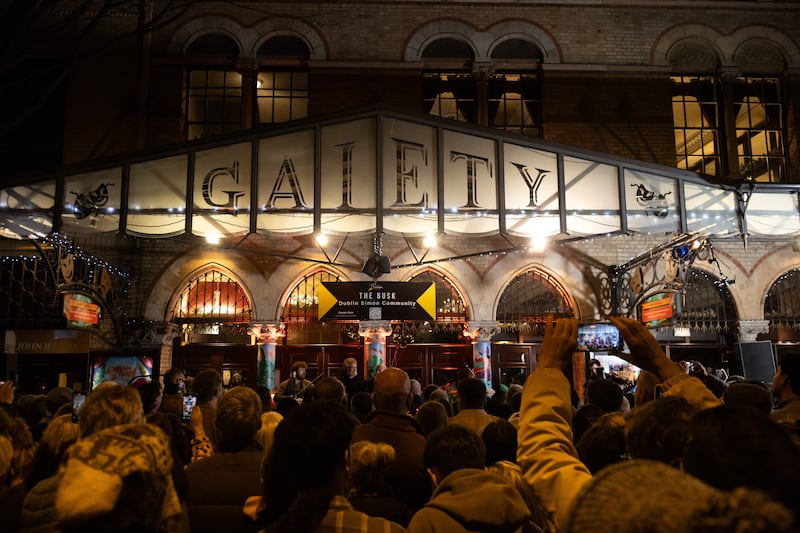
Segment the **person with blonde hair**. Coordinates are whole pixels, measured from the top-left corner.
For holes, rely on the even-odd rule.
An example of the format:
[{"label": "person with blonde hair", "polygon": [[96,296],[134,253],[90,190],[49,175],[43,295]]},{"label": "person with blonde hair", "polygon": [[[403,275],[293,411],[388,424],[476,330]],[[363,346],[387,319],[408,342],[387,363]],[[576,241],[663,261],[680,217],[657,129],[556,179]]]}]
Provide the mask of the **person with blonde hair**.
[{"label": "person with blonde hair", "polygon": [[118,425],[131,424],[140,424],[145,422],[143,406],[138,390],[132,387],[124,386],[109,382],[94,389],[87,397],[80,411],[79,423],[81,435],[85,438],[98,431]]},{"label": "person with blonde hair", "polygon": [[396,461],[395,449],[390,445],[382,442],[360,441],[352,444],[350,448],[349,476],[348,481],[349,490],[348,499],[353,508],[373,517],[381,517],[406,527],[413,513],[407,505],[393,496],[392,490],[386,479],[386,469]]},{"label": "person with blonde hair", "polygon": [[531,511],[531,522],[539,528],[545,533],[555,533],[557,530],[553,513],[549,512],[543,504],[541,499],[531,486],[524,479],[522,470],[519,465],[514,462],[504,460],[500,460],[487,467],[487,471],[496,475],[515,488],[523,498]]},{"label": "person with blonde hair", "polygon": [[271,447],[275,430],[278,424],[282,421],[283,417],[280,413],[273,411],[269,411],[261,413],[261,426],[257,433],[256,440],[262,448],[264,455],[266,455]]}]

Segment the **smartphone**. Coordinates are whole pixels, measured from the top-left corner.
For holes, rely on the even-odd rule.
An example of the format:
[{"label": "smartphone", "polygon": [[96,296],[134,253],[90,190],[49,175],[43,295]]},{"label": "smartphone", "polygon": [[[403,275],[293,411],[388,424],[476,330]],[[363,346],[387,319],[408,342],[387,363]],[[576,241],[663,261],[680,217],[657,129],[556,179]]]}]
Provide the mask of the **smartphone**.
[{"label": "smartphone", "polygon": [[182,407],[182,422],[189,423],[191,419],[192,413],[197,401],[197,396],[193,394],[184,394],[183,398]]},{"label": "smartphone", "polygon": [[82,392],[73,392],[72,403],[72,421],[76,423],[79,421],[79,412],[86,399],[86,394]]}]

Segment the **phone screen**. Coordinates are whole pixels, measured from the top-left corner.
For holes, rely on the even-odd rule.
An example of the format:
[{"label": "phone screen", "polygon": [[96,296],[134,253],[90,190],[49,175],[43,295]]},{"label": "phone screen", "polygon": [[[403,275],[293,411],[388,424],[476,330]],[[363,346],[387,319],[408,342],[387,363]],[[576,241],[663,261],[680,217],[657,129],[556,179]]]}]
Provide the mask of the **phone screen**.
[{"label": "phone screen", "polygon": [[196,405],[197,399],[196,395],[190,394],[186,394],[183,396],[182,413],[182,421],[186,423],[190,422],[192,414],[193,409]]},{"label": "phone screen", "polygon": [[72,420],[77,423],[79,419],[79,412],[86,398],[86,394],[81,392],[73,392],[72,405]]}]

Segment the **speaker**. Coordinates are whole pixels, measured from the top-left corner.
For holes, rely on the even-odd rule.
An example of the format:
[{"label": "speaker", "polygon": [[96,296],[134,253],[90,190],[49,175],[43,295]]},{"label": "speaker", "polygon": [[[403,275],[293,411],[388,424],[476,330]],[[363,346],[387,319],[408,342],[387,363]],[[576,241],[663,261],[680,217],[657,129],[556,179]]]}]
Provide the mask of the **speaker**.
[{"label": "speaker", "polygon": [[390,261],[388,256],[380,256],[379,259],[379,264],[381,273],[385,274],[390,273]]},{"label": "speaker", "polygon": [[758,341],[752,342],[736,343],[736,351],[743,376],[747,379],[758,380],[768,384],[771,383],[776,372],[776,364],[775,357],[771,341]]},{"label": "speaker", "polygon": [[361,271],[369,276],[373,278],[378,278],[381,274],[381,267],[378,259],[376,255],[372,255],[365,261],[362,267]]}]

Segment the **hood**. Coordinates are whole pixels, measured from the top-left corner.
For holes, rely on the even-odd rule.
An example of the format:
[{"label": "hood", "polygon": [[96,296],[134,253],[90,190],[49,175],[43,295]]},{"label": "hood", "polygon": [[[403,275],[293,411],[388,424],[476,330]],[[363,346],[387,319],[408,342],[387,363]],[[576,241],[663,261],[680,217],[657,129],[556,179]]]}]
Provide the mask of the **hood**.
[{"label": "hood", "polygon": [[470,530],[483,530],[487,528],[504,528],[514,529],[530,518],[531,513],[522,497],[516,489],[495,475],[484,470],[472,469],[462,469],[450,474],[438,485],[426,507],[440,510],[446,513]]}]

